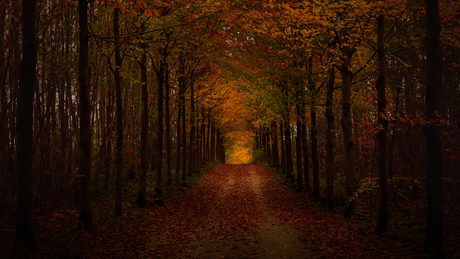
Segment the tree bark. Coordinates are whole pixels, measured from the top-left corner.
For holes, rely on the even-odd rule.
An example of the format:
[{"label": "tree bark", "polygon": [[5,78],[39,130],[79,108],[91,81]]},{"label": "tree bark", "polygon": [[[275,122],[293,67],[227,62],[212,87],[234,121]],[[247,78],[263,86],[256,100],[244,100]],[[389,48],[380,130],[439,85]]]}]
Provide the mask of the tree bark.
[{"label": "tree bark", "polygon": [[289,113],[288,113],[286,118],[285,119],[285,147],[287,171],[287,179],[291,185],[294,181],[293,163],[292,154],[292,147],[291,132],[289,120]]},{"label": "tree bark", "polygon": [[154,186],[155,196],[154,194],[155,199],[154,203],[160,205],[160,206],[164,205],[162,193],[162,170],[163,166],[162,162],[163,140],[163,123],[164,117],[163,98],[164,100],[163,91],[165,70],[166,65],[166,61],[167,53],[165,48],[160,55],[160,62],[158,70],[156,71],[157,77],[157,137],[155,145],[155,188]]},{"label": "tree bark", "polygon": [[284,123],[282,120],[280,123],[280,137],[281,155],[281,169],[282,173],[286,174],[287,169],[286,168],[286,162],[285,145],[284,127]]},{"label": "tree bark", "polygon": [[182,158],[181,163],[182,161],[181,170],[181,179],[184,185],[186,183],[187,179],[186,169],[187,151],[186,145],[187,145],[186,137],[187,133],[186,124],[186,108],[185,97],[186,93],[185,70],[185,58],[181,56],[179,63],[180,76],[179,80],[180,96],[179,95],[180,101],[180,105],[182,108],[182,129],[181,146]]},{"label": "tree bark", "polygon": [[91,153],[91,146],[92,132],[90,126],[90,122],[91,106],[89,97],[88,70],[88,42],[89,42],[87,13],[88,9],[88,0],[78,0],[79,26],[79,51],[79,97],[80,125],[80,161],[79,174],[83,176],[80,179],[80,203],[79,224],[80,228],[90,230],[93,226],[92,217],[91,194],[91,168],[92,164]]},{"label": "tree bark", "polygon": [[385,94],[386,86],[386,61],[384,32],[385,24],[385,16],[381,14],[377,17],[378,29],[378,41],[377,39],[378,51],[379,71],[376,85],[378,97],[378,121],[379,125],[378,138],[378,161],[379,183],[379,201],[378,214],[376,228],[376,233],[383,233],[387,231],[388,215],[388,197],[387,174],[387,161],[386,157],[387,149],[387,134],[388,122],[385,118],[384,115],[386,111],[386,98]]},{"label": "tree bark", "polygon": [[276,122],[273,122],[272,124],[273,142],[273,152],[274,164],[276,168],[276,169],[279,173],[280,167],[279,154],[278,145],[277,128]]},{"label": "tree bark", "polygon": [[171,130],[170,107],[170,91],[169,76],[169,72],[168,65],[166,65],[165,74],[164,87],[165,85],[165,99],[164,97],[165,103],[165,125],[166,123],[165,132],[165,139],[166,145],[165,143],[166,153],[166,172],[167,180],[166,184],[167,186],[171,186],[173,181],[172,177],[171,166]]},{"label": "tree bark", "polygon": [[23,53],[19,80],[19,84],[17,129],[17,161],[18,165],[17,196],[17,219],[16,224],[14,246],[18,248],[24,247],[32,250],[36,249],[33,221],[33,104],[34,100],[33,98],[36,66],[37,62],[37,41],[35,37],[35,22],[36,0],[23,0],[22,5],[22,19]]},{"label": "tree bark", "polygon": [[333,206],[333,201],[334,179],[334,143],[335,131],[334,124],[333,101],[333,93],[334,89],[335,73],[334,68],[331,68],[330,71],[329,80],[327,85],[326,104],[326,114],[327,124],[326,143],[326,186],[327,184],[326,190],[327,198],[329,206],[332,210]]},{"label": "tree bark", "polygon": [[343,47],[343,51],[345,55],[345,59],[340,70],[342,81],[342,119],[341,123],[343,132],[343,140],[345,155],[345,180],[346,184],[345,189],[345,196],[346,202],[344,214],[345,218],[349,217],[354,214],[355,200],[353,196],[355,191],[355,155],[352,124],[351,103],[351,84],[353,76],[352,72],[350,71],[351,59],[354,51],[348,47]]},{"label": "tree bark", "polygon": [[195,125],[195,112],[194,87],[193,82],[190,87],[190,95],[191,109],[190,107],[191,112],[190,125],[191,123],[190,135],[189,154],[188,175],[190,175],[191,176],[194,170],[195,152],[196,152],[195,141],[195,130],[196,132]]},{"label": "tree bark", "polygon": [[[147,73],[147,44],[143,44],[142,47],[143,52],[140,63],[141,75],[141,87],[142,95],[141,99],[142,103],[141,118],[141,138],[140,157],[141,161],[140,166],[140,179],[139,188],[138,203],[139,207],[143,208],[147,206],[147,199],[146,194],[148,162],[147,150],[148,140],[148,96]],[[145,26],[143,26],[142,30],[145,30]]]},{"label": "tree bark", "polygon": [[301,143],[303,137],[301,133],[302,133],[301,118],[300,119],[301,114],[301,110],[298,106],[297,110],[297,114],[296,127],[297,131],[296,144],[296,155],[297,175],[297,188],[301,188],[303,184],[303,179],[302,160],[302,147]]},{"label": "tree bark", "polygon": [[317,132],[316,113],[316,109],[315,107],[311,107],[311,135],[312,153],[313,175],[313,185],[312,196],[316,196],[316,197],[320,196],[319,181],[319,164],[318,155],[317,136]]},{"label": "tree bark", "polygon": [[307,140],[307,128],[306,121],[305,106],[303,106],[302,109],[302,115],[301,113],[302,119],[302,138],[303,168],[305,190],[310,191],[310,183],[309,158],[309,154]]},{"label": "tree bark", "polygon": [[[425,251],[433,255],[437,258],[444,257],[442,245],[444,240],[443,221],[443,199],[442,192],[443,172],[442,153],[439,127],[433,124],[424,127],[425,140],[426,144],[426,175],[427,197],[427,209],[426,216],[427,222],[425,234]],[[426,120],[432,122],[439,119],[440,103],[440,94],[442,87],[442,63],[440,49],[439,35],[441,30],[439,14],[439,5],[438,0],[427,0],[425,9],[426,13],[426,78],[427,82],[425,95],[426,101]]]},{"label": "tree bark", "polygon": [[182,117],[181,112],[181,106],[179,102],[178,106],[177,121],[177,125],[176,144],[176,150],[175,179],[176,185],[180,184],[181,178],[180,174],[181,158],[181,135],[182,137],[181,130],[181,121]]},{"label": "tree bark", "polygon": [[[115,74],[116,100],[116,127],[117,131],[116,152],[116,179],[115,184],[116,188],[115,195],[115,208],[114,215],[121,218],[122,212],[122,181],[123,159],[123,121],[122,98],[122,85],[120,71],[122,64],[120,49],[120,43],[115,43]],[[114,9],[113,28],[114,32],[114,36],[118,39],[120,35],[119,22],[119,9],[118,7]]]}]

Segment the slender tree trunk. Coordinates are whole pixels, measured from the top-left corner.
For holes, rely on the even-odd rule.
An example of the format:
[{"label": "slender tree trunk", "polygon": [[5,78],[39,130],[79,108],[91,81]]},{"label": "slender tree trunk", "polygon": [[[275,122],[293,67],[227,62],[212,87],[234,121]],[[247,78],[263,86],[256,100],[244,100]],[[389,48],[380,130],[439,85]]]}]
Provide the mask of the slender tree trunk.
[{"label": "slender tree trunk", "polygon": [[277,126],[276,122],[274,122],[272,123],[273,139],[273,151],[274,163],[278,172],[280,171],[280,165],[279,156],[278,143],[277,130]]},{"label": "slender tree trunk", "polygon": [[280,137],[281,155],[281,169],[282,173],[286,174],[287,171],[286,166],[286,161],[285,144],[284,127],[284,123],[282,120],[280,123]]},{"label": "slender tree trunk", "polygon": [[190,97],[191,107],[190,109],[191,111],[190,126],[191,124],[190,135],[189,156],[188,173],[189,176],[191,176],[194,170],[195,152],[196,152],[195,141],[196,143],[195,136],[195,113],[194,92],[194,87],[193,82],[190,87]]},{"label": "slender tree trunk", "polygon": [[211,148],[210,152],[211,156],[211,162],[215,161],[215,145],[216,147],[215,138],[215,127],[213,121],[211,124],[211,139],[210,144],[211,142]]},{"label": "slender tree trunk", "polygon": [[205,129],[205,124],[206,118],[204,114],[204,110],[202,108],[201,116],[202,120],[201,127],[201,149],[201,159],[200,163],[203,164],[206,162],[206,148]]},{"label": "slender tree trunk", "polygon": [[182,137],[181,130],[181,120],[182,116],[181,111],[181,106],[179,102],[178,106],[177,123],[176,148],[176,155],[175,174],[175,181],[177,185],[180,183],[181,179],[180,173],[181,159],[181,135]]},{"label": "slender tree trunk", "polygon": [[206,148],[207,158],[206,162],[210,162],[210,146],[211,148],[210,140],[211,122],[211,115],[208,111],[207,119],[208,117],[206,136]]},{"label": "slender tree trunk", "polygon": [[326,104],[326,114],[327,124],[326,143],[326,186],[327,184],[326,190],[327,198],[329,206],[332,210],[333,206],[333,202],[334,180],[334,143],[335,131],[334,124],[333,101],[333,93],[334,89],[335,73],[334,68],[331,68],[330,71],[329,80],[327,85]]},{"label": "slender tree trunk", "polygon": [[297,131],[296,144],[296,155],[297,175],[297,188],[301,188],[303,184],[303,180],[302,159],[302,137],[303,139],[301,128],[301,117],[300,119],[301,112],[299,106],[297,109],[297,116],[296,127]]},{"label": "slender tree trunk", "polygon": [[187,169],[186,165],[187,161],[187,143],[186,136],[187,138],[186,117],[186,106],[185,97],[186,93],[185,70],[185,60],[182,56],[179,61],[180,63],[180,73],[181,75],[179,84],[180,90],[180,104],[182,108],[182,133],[181,142],[182,162],[181,170],[182,182],[185,184],[187,180]]},{"label": "slender tree trunk", "polygon": [[17,216],[14,245],[17,248],[25,247],[31,250],[36,249],[33,221],[33,104],[34,100],[33,98],[36,66],[37,62],[37,41],[35,37],[35,22],[36,0],[23,0],[22,5],[22,19],[23,53],[19,81],[18,109],[17,128],[17,161],[18,165],[17,196]]},{"label": "slender tree trunk", "polygon": [[182,144],[181,143],[182,149],[182,155],[183,153],[182,160],[182,167],[181,165],[182,173],[182,181],[185,183],[187,180],[187,141],[186,112],[185,94],[185,90],[184,88],[182,99],[182,109],[183,107],[182,114],[182,140],[181,138]]},{"label": "slender tree trunk", "polygon": [[302,138],[303,160],[304,166],[303,164],[303,169],[305,188],[308,191],[310,191],[310,181],[309,160],[309,154],[307,140],[308,136],[307,135],[307,128],[306,121],[305,106],[303,106],[302,109],[302,115],[301,113],[302,119]]},{"label": "slender tree trunk", "polygon": [[[116,100],[116,126],[117,130],[116,153],[116,179],[115,186],[116,184],[115,201],[115,209],[114,213],[116,217],[121,217],[122,213],[122,184],[123,156],[123,121],[122,98],[122,85],[120,71],[122,64],[120,49],[120,43],[115,43],[115,74]],[[114,32],[114,36],[118,39],[120,35],[119,22],[119,8],[115,8],[114,11],[113,28]]]},{"label": "slender tree trunk", "polygon": [[162,162],[163,140],[163,125],[164,117],[163,98],[164,100],[163,91],[165,70],[167,53],[164,49],[161,54],[159,68],[157,72],[156,70],[157,76],[157,137],[155,145],[155,185],[154,189],[155,193],[155,203],[161,206],[164,205],[162,194],[162,170],[163,166]]},{"label": "slender tree trunk", "polygon": [[[141,138],[140,157],[141,161],[140,166],[140,181],[139,188],[138,203],[139,207],[143,208],[147,206],[147,199],[146,194],[148,162],[147,150],[148,140],[148,108],[148,96],[147,73],[147,43],[142,45],[143,52],[142,57],[140,62],[141,76],[141,87],[142,95],[141,99],[142,103],[141,120]],[[145,30],[145,26],[143,26],[142,30]]]},{"label": "slender tree trunk", "polygon": [[87,13],[88,9],[88,0],[79,0],[78,2],[79,12],[79,45],[79,91],[80,131],[80,159],[79,174],[83,176],[80,179],[80,202],[79,225],[81,228],[89,230],[93,227],[92,217],[91,194],[91,168],[92,164],[91,153],[91,146],[92,132],[90,126],[90,121],[91,107],[89,95],[90,91],[88,81],[88,40],[89,42]]},{"label": "slender tree trunk", "polygon": [[108,92],[108,103],[106,108],[107,124],[107,129],[108,137],[106,149],[106,155],[105,166],[106,170],[104,184],[105,182],[105,188],[107,188],[108,187],[110,174],[112,171],[112,133],[111,135],[112,129],[112,102],[113,104],[112,97],[113,96],[112,92]]},{"label": "slender tree trunk", "polygon": [[380,128],[378,132],[378,160],[379,182],[379,202],[378,215],[376,227],[376,233],[383,233],[387,231],[388,213],[388,198],[387,175],[387,161],[386,157],[387,149],[387,134],[388,122],[384,117],[386,110],[386,98],[385,94],[386,86],[386,61],[384,32],[385,24],[385,16],[381,14],[377,17],[378,29],[378,41],[377,39],[378,49],[379,71],[376,85],[378,97],[378,121]]},{"label": "slender tree trunk", "polygon": [[318,154],[317,137],[317,133],[316,112],[316,108],[312,106],[311,111],[311,135],[312,153],[313,175],[313,190],[312,195],[318,197],[316,196],[320,196],[319,181],[319,163]]},{"label": "slender tree trunk", "polygon": [[341,121],[343,133],[343,141],[345,153],[345,180],[346,184],[345,188],[346,194],[345,193],[346,202],[344,214],[345,217],[349,217],[354,214],[355,200],[353,196],[355,189],[355,156],[352,125],[351,102],[351,83],[353,75],[349,69],[351,56],[349,52],[345,51],[348,57],[345,61],[340,71],[342,78],[342,121]]},{"label": "slender tree trunk", "polygon": [[[442,192],[443,172],[442,153],[439,127],[434,125],[427,125],[424,129],[427,155],[426,164],[427,207],[426,217],[427,221],[425,236],[425,251],[437,258],[444,257],[442,245],[444,240],[443,223],[443,199]],[[440,52],[440,48],[439,35],[441,30],[439,14],[439,5],[438,0],[427,0],[425,9],[426,13],[426,77],[427,81],[425,99],[426,97],[426,117],[427,121],[433,121],[439,119],[440,105],[440,94],[442,87],[442,62]]]},{"label": "slender tree trunk", "polygon": [[166,171],[167,181],[166,185],[171,187],[173,181],[172,177],[171,166],[171,130],[170,107],[170,93],[169,76],[169,72],[168,65],[166,65],[165,74],[165,83],[164,81],[165,89],[165,122],[166,126],[165,130],[166,154]]},{"label": "slender tree trunk", "polygon": [[291,132],[289,120],[289,113],[286,118],[285,125],[285,147],[287,171],[287,177],[291,185],[294,181],[293,163],[292,154],[292,147]]}]

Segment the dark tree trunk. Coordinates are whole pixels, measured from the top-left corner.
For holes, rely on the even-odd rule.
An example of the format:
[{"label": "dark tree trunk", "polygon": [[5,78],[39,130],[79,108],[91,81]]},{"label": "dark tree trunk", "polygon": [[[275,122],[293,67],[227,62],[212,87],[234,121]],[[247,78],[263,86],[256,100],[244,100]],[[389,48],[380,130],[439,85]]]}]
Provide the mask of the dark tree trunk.
[{"label": "dark tree trunk", "polygon": [[182,108],[182,126],[181,149],[182,154],[181,179],[184,184],[186,183],[187,179],[186,168],[187,152],[186,143],[187,145],[186,136],[187,131],[186,126],[186,108],[185,97],[186,93],[185,70],[185,59],[181,56],[179,63],[181,76],[179,80],[180,96],[179,95],[180,100],[180,104]]},{"label": "dark tree trunk", "polygon": [[210,139],[211,121],[211,114],[208,112],[207,118],[208,122],[207,122],[206,139],[206,159],[207,157],[206,161],[207,163],[210,162]]},{"label": "dark tree trunk", "polygon": [[211,156],[211,162],[215,161],[215,148],[216,144],[215,141],[215,126],[213,122],[211,125],[211,148],[210,152]]},{"label": "dark tree trunk", "polygon": [[286,161],[285,144],[284,127],[284,123],[282,120],[280,123],[280,137],[281,155],[281,169],[282,173],[286,174],[287,169],[286,168]]},{"label": "dark tree trunk", "polygon": [[181,158],[181,135],[181,120],[182,116],[181,111],[181,106],[179,102],[178,106],[177,125],[176,145],[176,153],[175,176],[175,180],[176,184],[179,184],[181,180],[180,174]]},{"label": "dark tree trunk", "polygon": [[309,162],[309,154],[307,140],[307,130],[306,121],[305,106],[303,106],[302,109],[302,142],[303,164],[304,162],[303,168],[305,188],[308,191],[310,191],[310,183]]},{"label": "dark tree trunk", "polygon": [[88,81],[88,40],[89,42],[87,13],[88,9],[88,0],[78,0],[79,26],[79,93],[80,129],[80,159],[79,174],[83,176],[80,179],[80,202],[79,225],[81,228],[89,230],[93,227],[92,217],[91,194],[91,168],[92,164],[91,157],[91,146],[92,132],[90,126],[90,122],[91,106],[89,96],[90,91]]},{"label": "dark tree trunk", "polygon": [[33,221],[33,104],[34,100],[33,98],[36,66],[37,60],[37,41],[35,37],[35,20],[36,0],[23,0],[22,5],[22,19],[23,53],[19,81],[18,109],[17,128],[17,161],[18,165],[17,196],[17,216],[14,245],[17,249],[24,247],[32,250],[36,249]]},{"label": "dark tree trunk", "polygon": [[[116,179],[115,184],[116,188],[115,195],[115,209],[114,213],[116,217],[121,217],[122,213],[122,181],[123,159],[123,122],[122,99],[122,85],[120,71],[122,64],[120,49],[120,43],[115,43],[115,74],[116,100],[116,127],[117,131],[116,152]],[[113,24],[114,36],[118,39],[120,35],[119,22],[119,8],[114,8],[114,17]]]},{"label": "dark tree trunk", "polygon": [[[143,52],[142,57],[140,62],[141,76],[142,105],[141,118],[141,138],[140,157],[141,161],[140,166],[140,179],[139,188],[138,203],[139,207],[143,208],[147,206],[146,189],[147,181],[148,159],[147,153],[148,139],[148,97],[147,74],[147,43],[142,45]],[[143,25],[143,31],[145,28]]]},{"label": "dark tree trunk", "polygon": [[285,152],[286,159],[287,179],[291,185],[294,181],[293,163],[292,154],[292,147],[291,132],[289,120],[289,113],[285,119]]},{"label": "dark tree trunk", "polygon": [[353,196],[355,189],[355,155],[352,124],[351,103],[351,84],[353,76],[352,72],[349,69],[353,51],[348,47],[343,47],[346,58],[340,70],[342,79],[342,119],[341,121],[343,133],[343,141],[345,153],[345,192],[346,190],[345,198],[346,202],[344,214],[344,217],[349,217],[354,214],[355,200]]},{"label": "dark tree trunk", "polygon": [[165,89],[165,125],[166,123],[165,132],[165,138],[166,146],[165,144],[166,152],[166,172],[167,180],[166,184],[167,186],[171,186],[173,181],[172,177],[171,166],[171,130],[170,107],[170,93],[169,76],[169,72],[168,65],[166,65],[165,74],[165,83],[164,81]]},{"label": "dark tree trunk", "polygon": [[378,97],[378,121],[380,128],[378,132],[378,161],[379,183],[379,200],[378,215],[376,227],[376,233],[383,233],[387,231],[388,213],[388,198],[387,175],[387,161],[386,157],[387,149],[387,134],[388,122],[384,117],[386,110],[386,98],[385,94],[386,86],[386,61],[384,32],[385,18],[383,14],[380,14],[377,19],[378,27],[378,41],[377,39],[378,49],[379,71],[376,85]]},{"label": "dark tree trunk", "polygon": [[[425,236],[425,251],[437,258],[444,257],[442,246],[444,238],[442,182],[443,178],[442,167],[443,169],[441,143],[439,131],[439,127],[432,124],[424,127],[427,157],[426,162],[427,209],[426,216],[427,222]],[[441,30],[439,14],[439,5],[438,0],[427,0],[425,9],[426,13],[426,76],[427,83],[425,96],[426,100],[426,117],[427,121],[433,121],[439,119],[440,105],[440,94],[442,87],[442,64],[440,52],[440,48],[439,35]]]},{"label": "dark tree trunk", "polygon": [[189,156],[188,172],[189,173],[187,174],[191,176],[194,170],[195,152],[196,152],[195,141],[195,130],[196,132],[195,125],[195,114],[194,91],[194,87],[193,82],[190,87],[190,95],[191,109],[190,107],[191,112],[190,125],[191,125],[190,134]]},{"label": "dark tree trunk", "polygon": [[205,129],[205,122],[206,118],[204,114],[204,110],[202,108],[201,115],[202,120],[201,125],[201,134],[200,132],[201,138],[201,142],[200,140],[201,146],[200,144],[201,159],[200,164],[204,164],[206,160],[206,148]]},{"label": "dark tree trunk", "polygon": [[332,210],[333,206],[333,202],[334,180],[334,145],[335,129],[334,124],[333,101],[333,93],[334,89],[335,73],[334,68],[330,68],[329,80],[327,84],[326,105],[326,116],[327,122],[326,145],[326,193],[329,206]]},{"label": "dark tree trunk", "polygon": [[156,70],[157,78],[157,133],[156,131],[157,137],[155,145],[155,185],[154,189],[155,193],[155,203],[161,206],[164,204],[162,194],[162,170],[163,166],[162,162],[163,140],[163,128],[164,114],[163,101],[164,97],[163,94],[164,78],[166,66],[166,60],[167,54],[166,50],[163,50],[160,57],[160,62],[159,67],[157,72]]},{"label": "dark tree trunk", "polygon": [[302,147],[301,143],[302,141],[301,122],[301,117],[300,119],[301,112],[299,106],[297,109],[297,113],[296,127],[297,131],[296,144],[296,155],[297,175],[297,188],[301,188],[303,184],[303,180],[302,159]]},{"label": "dark tree trunk", "polygon": [[273,143],[273,154],[274,164],[276,168],[276,169],[279,173],[280,167],[279,154],[278,145],[277,130],[277,126],[275,122],[273,122],[272,125]]},{"label": "dark tree trunk", "polygon": [[317,133],[316,112],[316,108],[312,106],[311,111],[311,136],[312,154],[313,176],[313,185],[312,196],[320,196],[319,181],[319,163],[318,156],[317,137]]}]

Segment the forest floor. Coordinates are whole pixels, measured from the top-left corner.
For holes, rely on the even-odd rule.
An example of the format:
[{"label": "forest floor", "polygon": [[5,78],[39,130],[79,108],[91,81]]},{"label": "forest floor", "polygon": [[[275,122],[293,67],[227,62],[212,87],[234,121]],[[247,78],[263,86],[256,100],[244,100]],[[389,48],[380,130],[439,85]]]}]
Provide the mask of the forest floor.
[{"label": "forest floor", "polygon": [[37,223],[36,237],[39,248],[34,254],[24,252],[16,253],[4,247],[11,247],[12,237],[14,232],[11,228],[0,236],[0,253],[0,257],[53,258],[419,258],[423,257],[421,239],[390,226],[390,231],[383,235],[375,235],[373,231],[374,221],[360,218],[344,220],[340,212],[332,212],[316,208],[306,199],[304,194],[293,191],[274,179],[273,173],[259,165],[219,165],[203,175],[193,187],[187,188],[180,194],[168,200],[164,206],[152,205],[145,209],[138,209],[134,201],[124,203],[122,220],[114,220],[107,217],[98,216],[96,227],[90,232],[76,230],[77,216],[76,211],[62,210],[54,213]]}]

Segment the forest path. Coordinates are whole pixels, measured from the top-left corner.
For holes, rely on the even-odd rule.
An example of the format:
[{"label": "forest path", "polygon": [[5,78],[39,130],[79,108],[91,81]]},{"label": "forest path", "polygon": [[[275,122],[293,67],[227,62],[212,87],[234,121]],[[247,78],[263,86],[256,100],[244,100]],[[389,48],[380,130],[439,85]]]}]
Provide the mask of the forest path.
[{"label": "forest path", "polygon": [[[95,227],[92,231],[82,231],[76,229],[78,217],[75,210],[60,210],[47,217],[42,217],[37,225],[36,235],[39,249],[34,256],[27,254],[20,256],[11,249],[4,253],[0,245],[0,258],[205,258],[313,258],[313,250],[315,258],[422,258],[421,245],[396,228],[386,235],[377,236],[373,232],[374,226],[372,220],[356,219],[345,220],[340,212],[325,211],[303,194],[287,188],[274,179],[276,174],[258,165],[217,165],[210,171],[196,178],[197,182],[190,188],[186,188],[183,192],[174,187],[175,196],[167,200],[164,206],[151,205],[147,208],[138,208],[135,199],[123,203],[123,216],[120,220],[110,216],[109,206],[113,201],[104,203],[106,210],[98,210]],[[10,228],[0,235],[4,247],[12,247],[13,234],[14,228]]]},{"label": "forest path", "polygon": [[214,222],[203,226],[203,231],[199,234],[199,238],[188,243],[185,249],[185,254],[181,255],[187,258],[313,258],[312,254],[306,246],[299,241],[297,232],[283,224],[272,215],[266,201],[263,188],[267,185],[267,177],[262,170],[256,170],[260,166],[254,165],[226,165],[218,168],[213,174],[215,181],[214,187],[219,199],[204,198],[210,200],[214,200],[215,204],[208,204],[215,208],[209,216]]}]

